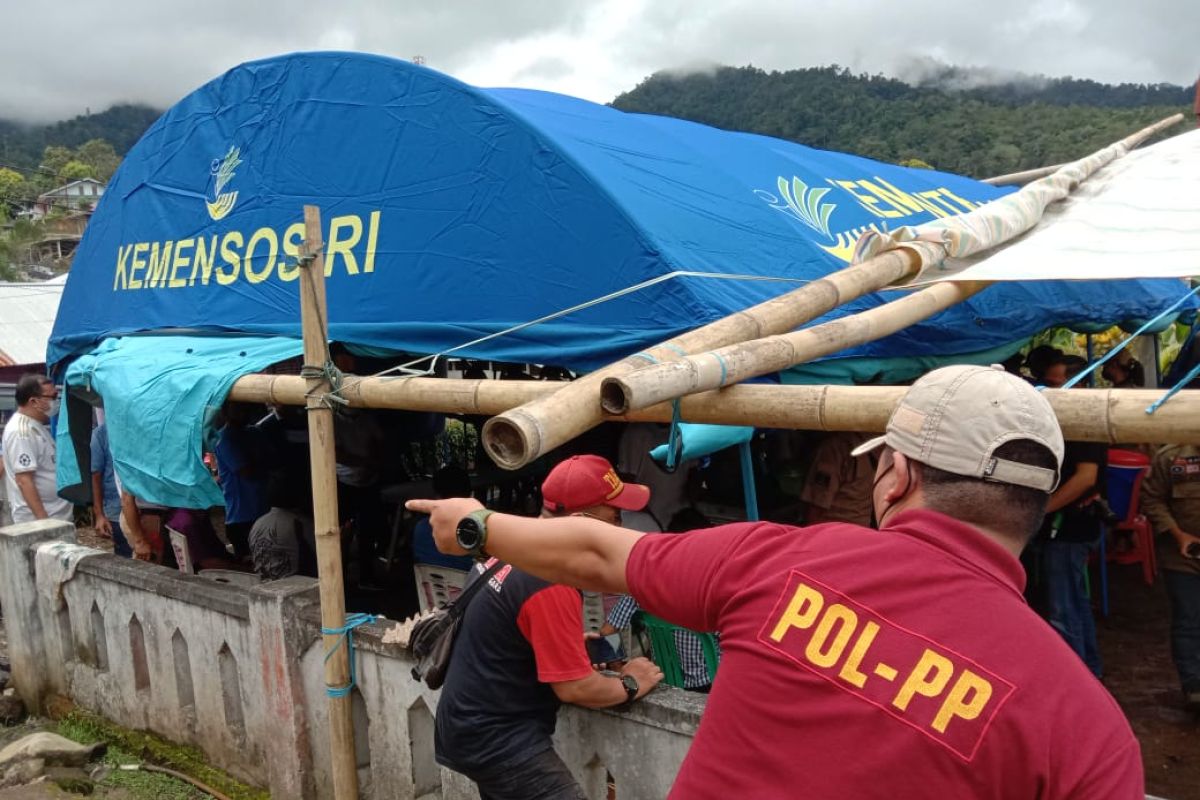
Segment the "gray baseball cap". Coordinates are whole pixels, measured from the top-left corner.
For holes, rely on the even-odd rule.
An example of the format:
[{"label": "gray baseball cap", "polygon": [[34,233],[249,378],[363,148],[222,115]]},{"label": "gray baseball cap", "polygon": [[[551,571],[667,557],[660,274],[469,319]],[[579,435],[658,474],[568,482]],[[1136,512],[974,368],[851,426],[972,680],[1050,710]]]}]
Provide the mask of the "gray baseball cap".
[{"label": "gray baseball cap", "polygon": [[[885,444],[919,462],[950,473],[1023,486],[1051,493],[1058,485],[1065,446],[1056,415],[1042,394],[1021,378],[1008,374],[999,365],[987,366],[949,366],[929,372],[910,387],[891,416],[884,435],[868,441],[852,452],[856,457]],[[1002,444],[1019,438],[1045,445],[1054,455],[1058,466],[1054,471],[994,457],[995,450]]]}]

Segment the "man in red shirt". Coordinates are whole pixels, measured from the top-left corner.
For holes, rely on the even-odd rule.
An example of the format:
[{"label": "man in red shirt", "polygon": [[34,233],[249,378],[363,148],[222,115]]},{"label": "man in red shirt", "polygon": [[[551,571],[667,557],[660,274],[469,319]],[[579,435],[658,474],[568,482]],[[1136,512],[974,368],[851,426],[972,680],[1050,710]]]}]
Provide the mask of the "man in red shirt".
[{"label": "man in red shirt", "polygon": [[855,452],[881,449],[872,499],[880,532],[843,522],[796,528],[769,523],[742,523],[676,536],[644,536],[584,518],[529,521],[493,515],[474,538],[476,505],[464,500],[411,502],[412,509],[430,512],[438,546],[449,553],[481,548],[549,580],[591,589],[629,592],[650,612],[687,628],[720,631],[724,658],[702,721],[671,795],[678,798],[959,798],[1139,800],[1144,796],[1139,746],[1116,703],[1054,631],[1026,606],[1021,594],[1025,576],[1016,557],[1042,520],[1047,497],[1058,482],[1064,443],[1051,407],[1032,386],[998,369],[959,366],[933,371],[911,386],[889,421],[886,435],[866,443]]},{"label": "man in red shirt", "polygon": [[[642,697],[662,679],[662,671],[645,657],[629,660],[618,677],[594,671],[584,641],[581,593],[574,588],[549,582],[505,563],[487,578],[488,582],[467,607],[437,708],[435,742],[437,761],[475,780],[482,800],[582,800],[586,797],[551,745],[557,712],[562,702],[597,708],[616,706]],[[541,486],[546,516],[574,515],[619,525],[621,510],[641,510],[650,496],[646,486],[622,483],[607,460],[594,455],[576,456],[556,465]],[[477,580],[497,562],[494,558],[475,566],[470,580]]]}]

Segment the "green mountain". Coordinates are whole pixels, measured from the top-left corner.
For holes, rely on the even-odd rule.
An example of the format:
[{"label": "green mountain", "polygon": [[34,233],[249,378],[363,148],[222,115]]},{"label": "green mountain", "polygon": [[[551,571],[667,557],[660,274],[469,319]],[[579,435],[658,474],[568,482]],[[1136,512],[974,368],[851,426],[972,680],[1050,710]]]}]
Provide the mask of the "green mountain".
[{"label": "green mountain", "polygon": [[895,163],[918,161],[943,170],[982,178],[1076,159],[1179,111],[1191,116],[1191,87],[1132,84],[1113,86],[1082,79],[1012,76],[999,80],[986,72],[937,65],[910,83],[877,75],[855,74],[836,65],[771,73],[752,67],[721,67],[691,74],[657,73],[613,101],[612,106],[625,111],[673,116],[732,130],[748,131]]},{"label": "green mountain", "polygon": [[84,115],[46,125],[28,125],[9,120],[0,119],[0,166],[10,166],[22,171],[35,170],[41,164],[46,146],[64,147],[73,150],[91,140],[102,139],[110,143],[118,156],[123,156],[163,112],[144,105],[118,105],[100,113]]}]

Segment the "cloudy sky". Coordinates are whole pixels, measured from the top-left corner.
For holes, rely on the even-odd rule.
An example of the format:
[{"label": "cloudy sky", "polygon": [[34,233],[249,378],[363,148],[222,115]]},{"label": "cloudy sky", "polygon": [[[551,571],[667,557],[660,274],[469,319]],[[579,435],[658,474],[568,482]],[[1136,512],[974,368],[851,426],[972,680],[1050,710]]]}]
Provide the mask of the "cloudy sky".
[{"label": "cloudy sky", "polygon": [[427,65],[474,84],[522,86],[559,91],[605,103],[659,69],[696,69],[715,63],[780,69],[837,63],[853,69],[905,77],[930,58],[948,63],[1056,76],[1070,75],[1110,82],[1192,82],[1200,71],[1200,0],[1010,0],[1005,4],[984,0],[572,0],[352,0],[336,3],[307,0],[207,0],[201,4],[164,0],[65,0],[55,3],[0,1],[0,29],[6,33],[0,56],[0,117],[42,121],[64,118],[122,101],[145,102],[165,108],[198,86],[243,61],[296,50],[333,49],[368,51],[402,58],[425,57]]}]

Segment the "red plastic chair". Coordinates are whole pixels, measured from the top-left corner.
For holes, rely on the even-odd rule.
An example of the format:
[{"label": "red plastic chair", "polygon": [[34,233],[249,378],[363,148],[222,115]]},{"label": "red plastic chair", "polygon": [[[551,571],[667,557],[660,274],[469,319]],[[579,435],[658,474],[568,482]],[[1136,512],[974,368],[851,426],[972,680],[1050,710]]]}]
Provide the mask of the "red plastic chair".
[{"label": "red plastic chair", "polygon": [[1150,465],[1149,457],[1139,452],[1120,449],[1110,449],[1108,455],[1107,483],[1109,504],[1113,512],[1123,520],[1112,528],[1116,532],[1126,532],[1130,534],[1131,547],[1124,549],[1115,549],[1107,554],[1107,561],[1122,564],[1141,563],[1145,582],[1153,586],[1157,570],[1153,532],[1152,527],[1146,517],[1140,513],[1140,488]]}]

